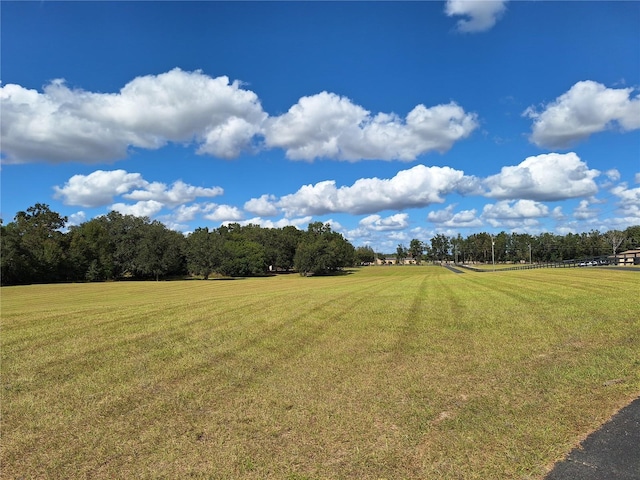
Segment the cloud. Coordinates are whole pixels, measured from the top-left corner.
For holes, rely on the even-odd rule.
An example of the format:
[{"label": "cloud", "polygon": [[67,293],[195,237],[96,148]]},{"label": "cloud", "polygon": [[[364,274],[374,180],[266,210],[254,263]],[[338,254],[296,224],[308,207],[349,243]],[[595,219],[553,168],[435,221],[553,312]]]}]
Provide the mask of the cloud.
[{"label": "cloud", "polygon": [[589,168],[573,151],[565,154],[552,153],[529,157],[517,166],[506,166],[502,168],[500,173],[486,178],[482,184],[490,190],[485,196],[501,199],[525,199],[539,201],[554,201],[594,195],[599,190],[594,180],[601,172]]},{"label": "cloud", "polygon": [[220,187],[205,188],[189,185],[180,180],[172,184],[171,188],[168,188],[166,184],[159,182],[155,182],[148,184],[141,190],[137,190],[123,194],[123,197],[132,200],[156,200],[167,206],[173,207],[193,201],[198,197],[215,197],[223,194],[224,190]]},{"label": "cloud", "polygon": [[280,198],[276,205],[284,210],[287,216],[306,215],[317,215],[339,212],[357,214],[373,213],[388,209],[400,210],[406,208],[424,207],[431,204],[444,202],[443,196],[456,190],[459,184],[465,185],[466,178],[463,172],[449,167],[427,167],[423,165],[418,165],[410,169],[399,171],[392,179],[365,178],[357,180],[352,186],[336,187],[335,181],[329,180],[301,187],[298,191]]},{"label": "cloud", "polygon": [[429,212],[426,219],[430,222],[438,224],[439,227],[452,227],[456,228],[471,227],[478,227],[482,225],[482,221],[477,216],[477,210],[475,209],[461,211],[455,214],[454,211],[455,205],[452,204],[442,210]]},{"label": "cloud", "polygon": [[385,218],[384,218],[379,215],[370,215],[360,220],[359,224],[362,228],[379,232],[397,230],[402,230],[408,227],[409,223],[408,221],[409,215],[405,213],[398,213]]},{"label": "cloud", "polygon": [[275,204],[277,198],[273,195],[265,194],[258,198],[253,198],[248,201],[244,203],[244,210],[257,215],[262,216],[274,216],[278,214],[278,210]]},{"label": "cloud", "polygon": [[132,205],[121,203],[116,203],[110,206],[110,210],[118,211],[120,213],[124,215],[131,215],[139,217],[152,217],[161,211],[163,207],[163,204],[154,200],[148,200],[146,201],[140,201]]},{"label": "cloud", "polygon": [[522,114],[534,120],[530,140],[539,147],[564,148],[586,138],[595,133],[618,127],[622,131],[636,130],[640,128],[640,95],[632,96],[634,88],[612,89],[593,81],[581,81],[572,86],[570,90],[549,104],[545,105],[541,112],[537,112],[534,107],[530,107]]},{"label": "cloud", "polygon": [[210,213],[204,215],[204,218],[208,220],[223,222],[235,222],[243,219],[243,215],[241,210],[234,206],[226,205],[217,205],[211,209]]},{"label": "cloud", "polygon": [[194,204],[190,205],[181,205],[174,209],[172,213],[172,219],[177,223],[189,222],[194,219],[197,215],[203,211],[206,211],[206,207],[204,207],[200,204]]},{"label": "cloud", "polygon": [[226,76],[211,78],[200,71],[186,72],[177,68],[163,74],[137,77],[115,94],[94,93],[67,87],[64,80],[56,80],[45,86],[42,94],[10,83],[0,89],[0,98],[3,115],[2,130],[2,148],[8,162],[19,163],[44,160],[52,162],[77,161],[92,163],[125,158],[130,148],[158,149],[169,142],[198,143],[200,153],[212,154],[223,158],[234,158],[249,145],[251,138],[259,131],[266,116],[255,93],[242,89],[237,81],[230,83]]},{"label": "cloud", "polygon": [[492,28],[504,13],[506,9],[506,4],[508,0],[447,0],[445,7],[445,12],[447,16],[460,16],[469,17],[458,20],[457,25],[457,30],[462,33],[473,33],[486,31]]},{"label": "cloud", "polygon": [[86,207],[94,207],[106,205],[112,203],[114,196],[124,194],[133,188],[143,186],[148,184],[139,173],[129,173],[124,170],[118,170],[108,171],[98,170],[88,175],[74,175],[67,181],[63,187],[54,186],[54,197],[62,200],[65,205],[70,205]]},{"label": "cloud", "polygon": [[544,204],[530,200],[519,200],[515,201],[501,201],[494,204],[489,204],[484,206],[482,216],[486,219],[517,219],[534,218],[547,217],[549,214],[549,208]]},{"label": "cloud", "polygon": [[306,230],[309,224],[312,223],[313,217],[311,216],[304,216],[306,217],[294,218],[283,218],[277,221],[267,220],[260,217],[256,217],[246,220],[240,221],[240,225],[250,225],[248,224],[258,225],[264,228],[283,228],[287,226],[293,226],[302,230]]},{"label": "cloud", "polygon": [[83,211],[79,211],[75,213],[70,215],[66,224],[66,227],[75,226],[79,225],[85,222],[86,220],[86,213]]},{"label": "cloud", "polygon": [[619,204],[623,209],[630,207],[636,207],[640,208],[640,187],[633,188],[629,188],[626,182],[623,182],[609,191],[613,194],[619,198]]},{"label": "cloud", "polygon": [[620,172],[616,169],[612,169],[605,171],[604,174],[609,180],[614,181],[619,181],[621,177],[621,176]]},{"label": "cloud", "polygon": [[[173,183],[169,189],[166,184],[158,182],[149,183],[138,173],[129,173],[124,170],[117,170],[109,171],[97,170],[88,175],[74,175],[67,181],[63,187],[54,186],[55,198],[62,199],[65,205],[77,205],[85,207],[96,207],[111,204],[115,196],[121,196],[129,200],[142,201],[155,201],[165,206],[173,207],[191,202],[198,197],[213,197],[223,194],[223,189],[219,187],[206,188],[189,185],[179,180]],[[137,186],[141,189],[134,190]]]},{"label": "cloud", "polygon": [[322,158],[352,161],[368,159],[412,161],[422,154],[434,151],[445,152],[457,141],[469,136],[478,124],[475,114],[467,113],[454,102],[429,108],[419,104],[403,119],[394,114],[380,113],[374,116],[362,107],[354,104],[348,99],[329,92],[322,92],[316,95],[303,97],[283,115],[268,119],[265,124],[265,142],[267,146],[285,148],[287,157],[294,160],[311,160]]},{"label": "cloud", "polygon": [[574,218],[578,220],[588,220],[596,218],[599,216],[599,210],[590,208],[590,202],[587,200],[581,200],[578,206],[574,210]]},{"label": "cloud", "polygon": [[469,136],[478,125],[476,115],[453,103],[429,107],[418,105],[403,119],[393,114],[380,113],[374,116],[345,97],[326,92],[302,98],[283,115],[269,118],[255,93],[242,88],[240,81],[230,82],[227,76],[212,78],[199,71],[187,72],[177,68],[165,73],[136,77],[116,93],[96,93],[68,87],[64,80],[55,80],[44,86],[42,93],[11,83],[0,88],[0,105],[3,115],[1,138],[3,161],[10,164],[43,161],[55,163],[74,161],[89,163],[107,162],[126,158],[132,149],[158,149],[170,143],[195,144],[197,153],[230,159],[246,152],[257,152],[262,137],[260,148],[284,148],[289,159],[313,160],[318,157],[352,161],[374,159],[411,161],[422,154],[434,151],[443,152],[451,148],[455,142]]}]

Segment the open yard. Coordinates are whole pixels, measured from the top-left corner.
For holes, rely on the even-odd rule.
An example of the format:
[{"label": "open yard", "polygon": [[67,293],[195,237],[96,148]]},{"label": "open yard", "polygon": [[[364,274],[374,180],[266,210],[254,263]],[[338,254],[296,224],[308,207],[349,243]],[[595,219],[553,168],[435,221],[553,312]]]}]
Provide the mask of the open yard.
[{"label": "open yard", "polygon": [[6,287],[1,289],[1,478],[126,478],[429,479],[539,479],[583,438],[640,393],[640,272],[599,269],[560,269],[454,274],[443,267],[367,267],[342,276],[303,278],[297,275],[223,281],[133,282]]}]

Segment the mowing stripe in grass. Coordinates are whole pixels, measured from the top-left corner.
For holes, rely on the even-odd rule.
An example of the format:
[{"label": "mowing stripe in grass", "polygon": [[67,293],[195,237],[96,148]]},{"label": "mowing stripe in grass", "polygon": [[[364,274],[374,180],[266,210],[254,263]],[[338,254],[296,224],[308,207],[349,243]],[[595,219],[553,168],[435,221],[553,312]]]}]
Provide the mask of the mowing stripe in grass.
[{"label": "mowing stripe in grass", "polygon": [[345,276],[301,278],[296,275],[232,281],[148,282],[20,287],[2,290],[2,431],[0,457],[4,476],[54,478],[538,478],[587,433],[640,391],[640,328],[635,277],[621,272],[586,270],[538,270],[456,275],[440,267],[367,267]]}]

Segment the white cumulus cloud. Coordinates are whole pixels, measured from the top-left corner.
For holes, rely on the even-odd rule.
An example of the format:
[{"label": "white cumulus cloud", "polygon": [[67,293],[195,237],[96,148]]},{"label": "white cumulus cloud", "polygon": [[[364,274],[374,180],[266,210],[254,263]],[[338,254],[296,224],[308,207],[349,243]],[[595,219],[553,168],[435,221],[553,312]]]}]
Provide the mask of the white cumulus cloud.
[{"label": "white cumulus cloud", "polygon": [[457,30],[462,33],[472,33],[486,31],[492,28],[500,17],[505,13],[507,0],[447,0],[445,7],[445,13],[449,16],[462,16],[466,17],[457,21]]},{"label": "white cumulus cloud", "polygon": [[257,217],[237,222],[243,225],[250,225],[248,224],[258,225],[264,228],[283,228],[289,226],[293,226],[301,230],[306,230],[309,224],[312,223],[313,217],[309,216],[294,218],[283,218],[276,221],[265,219],[261,217]]},{"label": "white cumulus cloud", "polygon": [[518,200],[514,201],[500,201],[495,204],[489,204],[484,206],[482,216],[487,219],[513,219],[536,218],[545,217],[549,215],[549,208],[544,204],[530,200]]},{"label": "white cumulus cloud", "polygon": [[345,98],[332,93],[323,92],[316,95],[303,97],[283,115],[268,119],[265,125],[265,142],[267,146],[284,148],[289,159],[310,161],[319,158],[325,158],[352,161],[370,159],[411,161],[422,154],[434,151],[445,152],[457,141],[469,136],[478,124],[475,114],[467,113],[454,102],[429,108],[419,104],[403,119],[393,114],[379,113],[373,117],[368,111]]},{"label": "white cumulus cloud", "polygon": [[619,198],[619,203],[623,208],[633,206],[640,207],[640,187],[633,188],[629,188],[626,182],[624,182],[613,188],[610,191]]},{"label": "white cumulus cloud", "polygon": [[56,80],[45,86],[42,93],[10,83],[0,89],[0,98],[3,115],[1,135],[3,152],[8,162],[17,163],[45,160],[53,162],[78,161],[90,163],[124,158],[131,147],[150,149],[160,148],[168,142],[198,142],[201,153],[208,153],[225,158],[235,157],[248,146],[250,140],[259,131],[266,116],[255,93],[241,88],[239,81],[230,83],[227,77],[212,78],[199,71],[186,72],[177,68],[163,74],[138,77],[127,84],[116,94],[94,93],[67,87],[63,80]]},{"label": "white cumulus cloud", "polygon": [[258,198],[253,198],[248,201],[244,203],[244,210],[257,215],[262,216],[274,216],[278,214],[278,210],[275,204],[277,198],[273,195],[265,194]]},{"label": "white cumulus cloud", "polygon": [[176,68],[166,73],[136,77],[115,93],[97,93],[69,87],[63,79],[55,80],[44,86],[42,92],[13,84],[0,87],[0,106],[3,116],[0,132],[3,161],[7,163],[23,163],[41,161],[98,163],[126,158],[132,149],[158,149],[170,143],[195,145],[197,153],[230,159],[246,152],[254,153],[259,148],[283,148],[290,159],[312,160],[318,157],[351,161],[374,159],[410,161],[427,152],[448,150],[456,142],[469,136],[478,126],[476,114],[466,112],[454,102],[429,108],[419,104],[403,119],[394,114],[381,113],[374,115],[346,98],[327,92],[303,97],[284,114],[269,118],[255,92],[242,88],[242,83],[223,76],[213,78],[200,71],[189,72]]},{"label": "white cumulus cloud", "polygon": [[640,128],[640,93],[633,96],[634,88],[608,88],[601,84],[593,81],[581,81],[572,86],[570,90],[549,104],[539,113],[534,107],[530,107],[522,114],[534,120],[530,140],[537,145],[552,148],[564,148],[595,133],[614,128],[618,128],[623,131],[635,130]]},{"label": "white cumulus cloud", "polygon": [[477,227],[482,225],[482,221],[477,216],[477,209],[465,210],[455,213],[454,212],[455,205],[453,204],[441,210],[428,212],[427,219],[430,222],[438,224],[439,227],[452,227],[456,228],[469,227]]},{"label": "white cumulus cloud", "polygon": [[380,232],[383,231],[402,230],[408,227],[409,223],[409,215],[406,213],[398,213],[385,218],[384,218],[377,214],[368,216],[359,221],[359,226],[366,229]]},{"label": "white cumulus cloud", "polygon": [[145,201],[140,201],[134,204],[116,203],[111,205],[110,209],[118,212],[124,215],[131,215],[139,217],[153,217],[162,210],[163,204],[154,200],[149,200]]},{"label": "white cumulus cloud", "polygon": [[242,211],[235,206],[227,205],[217,205],[210,209],[210,212],[203,216],[208,220],[223,222],[234,222],[242,220],[243,216]]},{"label": "white cumulus cloud", "polygon": [[222,195],[224,191],[221,187],[198,187],[187,184],[180,180],[176,181],[169,188],[166,184],[159,182],[148,182],[138,173],[129,173],[124,170],[117,170],[109,171],[97,170],[88,175],[74,175],[62,187],[54,186],[55,197],[63,200],[66,205],[77,205],[85,207],[95,207],[107,205],[113,202],[115,196],[121,196],[129,200],[140,201],[153,201],[168,207],[174,207],[188,203],[199,197],[212,197]]},{"label": "white cumulus cloud", "polygon": [[590,202],[587,200],[581,200],[578,206],[574,210],[574,218],[578,220],[588,220],[593,219],[598,217],[599,211],[595,209],[590,208]]},{"label": "white cumulus cloud", "polygon": [[594,195],[599,190],[594,180],[600,174],[598,170],[590,169],[573,151],[565,154],[552,153],[529,157],[517,166],[506,166],[502,168],[500,173],[486,178],[483,183],[489,190],[486,195],[493,198],[506,199],[525,199],[539,201],[553,201]]},{"label": "white cumulus cloud", "polygon": [[421,207],[436,203],[442,203],[446,194],[456,191],[459,184],[465,185],[466,178],[463,172],[449,167],[427,167],[423,165],[418,165],[410,169],[399,172],[391,179],[363,178],[356,181],[353,185],[337,187],[335,181],[329,180],[310,185],[303,186],[295,193],[282,197],[277,203],[278,207],[284,210],[287,216],[304,215],[318,215],[335,212],[362,214],[374,213],[386,209],[400,210],[406,208]]},{"label": "white cumulus cloud", "polygon": [[165,184],[160,182],[154,182],[147,185],[142,189],[123,194],[123,197],[132,200],[155,200],[160,202],[167,206],[172,207],[188,203],[199,197],[215,197],[223,194],[224,190],[220,187],[216,187],[206,188],[189,185],[180,180],[172,184],[170,188]]},{"label": "white cumulus cloud", "polygon": [[86,207],[95,207],[105,205],[112,203],[115,196],[124,194],[134,188],[144,186],[148,184],[139,173],[129,173],[124,170],[117,170],[109,171],[97,170],[88,175],[74,175],[62,187],[58,186],[54,186],[55,198],[62,199],[65,205],[70,205]]}]

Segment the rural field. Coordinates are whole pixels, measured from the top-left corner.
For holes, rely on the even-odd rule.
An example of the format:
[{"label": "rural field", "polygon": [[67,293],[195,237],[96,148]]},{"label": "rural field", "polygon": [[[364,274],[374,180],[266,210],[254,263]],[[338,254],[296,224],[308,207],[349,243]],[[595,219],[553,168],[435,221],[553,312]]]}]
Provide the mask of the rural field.
[{"label": "rural field", "polygon": [[597,268],[453,273],[439,266],[365,267],[341,276],[304,278],[297,275],[231,280],[101,283],[6,287],[1,288],[1,405],[0,470],[2,478],[110,479],[114,478],[291,479],[542,479],[551,466],[618,410],[640,394],[640,272]]}]

